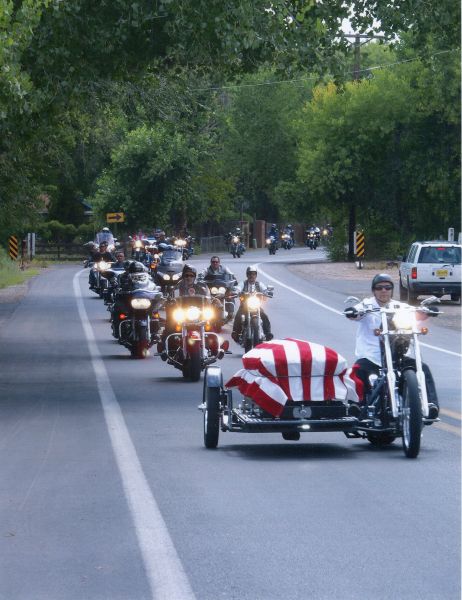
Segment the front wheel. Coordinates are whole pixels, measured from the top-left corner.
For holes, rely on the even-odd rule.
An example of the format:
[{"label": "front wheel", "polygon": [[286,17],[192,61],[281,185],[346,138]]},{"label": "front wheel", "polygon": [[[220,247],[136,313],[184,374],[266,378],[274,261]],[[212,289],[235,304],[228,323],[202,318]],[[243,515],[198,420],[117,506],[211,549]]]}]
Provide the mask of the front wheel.
[{"label": "front wheel", "polygon": [[204,444],[206,448],[216,448],[218,444],[219,434],[220,410],[220,388],[214,387],[212,388],[206,388],[205,397],[205,402],[206,406],[204,412]]},{"label": "front wheel", "polygon": [[199,381],[201,374],[201,363],[200,348],[198,344],[195,344],[192,349],[188,361],[188,370],[189,378],[194,382]]},{"label": "front wheel", "polygon": [[148,341],[143,339],[144,340],[139,340],[135,341],[131,350],[131,357],[138,359],[143,359],[147,357],[149,353],[149,345]]},{"label": "front wheel", "polygon": [[403,372],[403,380],[404,378],[402,393],[403,406],[402,411],[402,442],[405,455],[409,458],[415,458],[418,456],[420,449],[422,426],[422,411],[419,390],[416,373],[410,369]]}]

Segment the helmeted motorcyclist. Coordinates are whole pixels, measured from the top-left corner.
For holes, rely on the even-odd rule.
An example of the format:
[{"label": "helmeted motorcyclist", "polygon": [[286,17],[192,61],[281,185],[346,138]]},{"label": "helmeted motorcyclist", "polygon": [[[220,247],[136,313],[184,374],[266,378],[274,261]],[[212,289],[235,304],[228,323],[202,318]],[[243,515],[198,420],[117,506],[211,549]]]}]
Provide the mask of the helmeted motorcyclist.
[{"label": "helmeted motorcyclist", "polygon": [[[267,289],[266,285],[258,281],[257,280],[258,271],[256,267],[252,266],[248,266],[246,270],[246,280],[241,283],[238,287],[241,292],[248,292],[255,291],[264,293]],[[242,316],[244,309],[243,303],[241,303],[234,319],[232,332],[231,336],[234,341],[238,342],[242,329]],[[268,317],[261,307],[260,310],[260,314],[262,321],[263,332],[267,341],[271,340],[274,336],[271,332],[271,325]]]},{"label": "helmeted motorcyclist", "polygon": [[275,223],[273,223],[268,233],[268,236],[273,236],[277,241],[279,238],[279,232]]},{"label": "helmeted motorcyclist", "polygon": [[102,242],[106,242],[109,248],[115,248],[115,242],[114,237],[112,233],[108,227],[103,227],[101,231],[96,234],[95,239],[96,243],[101,244]]},{"label": "helmeted motorcyclist", "polygon": [[[378,375],[382,364],[380,340],[375,331],[381,327],[381,317],[379,312],[361,314],[361,310],[368,308],[377,308],[386,307],[392,299],[394,288],[394,283],[392,277],[384,272],[374,276],[371,283],[373,296],[364,299],[353,307],[349,307],[344,310],[344,314],[348,319],[357,320],[359,324],[356,339],[355,351],[357,370],[357,375],[364,384],[365,394],[370,390],[369,376],[373,374]],[[428,365],[422,363],[422,369],[425,374],[429,404],[432,414],[437,416],[439,405],[435,385]],[[404,303],[393,300],[393,305],[400,305]],[[433,308],[434,315],[438,314],[438,309]],[[423,315],[419,318],[427,318]]]},{"label": "helmeted motorcyclist", "polygon": [[[114,336],[118,338],[119,317],[120,313],[128,312],[129,308],[127,302],[127,293],[141,286],[149,285],[150,279],[147,269],[141,262],[127,260],[123,262],[124,272],[120,275],[118,280],[119,286],[115,295],[114,304],[111,311],[112,316],[111,318]],[[154,289],[154,284],[151,285]]]}]

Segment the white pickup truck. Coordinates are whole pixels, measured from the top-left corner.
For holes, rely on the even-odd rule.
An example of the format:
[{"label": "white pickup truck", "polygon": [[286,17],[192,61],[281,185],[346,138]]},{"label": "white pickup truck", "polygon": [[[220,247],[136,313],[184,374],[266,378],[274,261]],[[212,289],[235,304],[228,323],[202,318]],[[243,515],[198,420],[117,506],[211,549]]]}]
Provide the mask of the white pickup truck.
[{"label": "white pickup truck", "polygon": [[436,240],[432,241],[414,242],[399,267],[399,280],[400,300],[410,303],[415,305],[418,295],[434,295],[438,297],[445,295],[450,295],[452,301],[460,302],[461,294],[461,245],[454,242]]}]

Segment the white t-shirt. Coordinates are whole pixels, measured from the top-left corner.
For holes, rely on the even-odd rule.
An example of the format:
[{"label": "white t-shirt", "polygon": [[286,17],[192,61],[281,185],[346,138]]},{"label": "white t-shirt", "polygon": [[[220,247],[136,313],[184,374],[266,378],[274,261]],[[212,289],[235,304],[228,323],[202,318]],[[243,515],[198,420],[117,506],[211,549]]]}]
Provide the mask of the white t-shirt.
[{"label": "white t-shirt", "polygon": [[[358,321],[358,327],[355,350],[356,359],[365,358],[377,365],[381,367],[380,338],[374,334],[374,329],[380,329],[381,325],[381,317],[380,312],[375,312],[360,316],[354,320]],[[374,296],[363,299],[360,303],[355,305],[356,310],[363,310],[369,308],[380,308],[381,306]],[[391,300],[390,304],[397,306],[405,304],[395,300]]]}]

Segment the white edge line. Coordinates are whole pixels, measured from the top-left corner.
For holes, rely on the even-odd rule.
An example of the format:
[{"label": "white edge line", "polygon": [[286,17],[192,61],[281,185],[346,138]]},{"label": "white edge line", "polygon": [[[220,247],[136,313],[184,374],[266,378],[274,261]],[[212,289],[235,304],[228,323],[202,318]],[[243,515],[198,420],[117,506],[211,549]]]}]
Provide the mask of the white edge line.
[{"label": "white edge line", "polygon": [[78,276],[86,270],[81,270],[73,277],[73,285],[79,314],[86,337],[107,427],[126,498],[133,521],[148,580],[151,588],[153,600],[195,600],[194,594],[159,509],[150,489],[129,433],[121,410],[113,390],[102,358],[96,343],[95,337],[84,305]]},{"label": "white edge line", "polygon": [[[339,315],[343,315],[343,312],[328,306],[305,294],[299,291],[294,288],[283,283],[279,280],[269,275],[262,269],[261,270],[260,264],[257,264],[259,272],[263,274],[265,278],[270,280],[300,296],[313,303],[318,305],[327,310]],[[431,345],[421,342],[421,346],[457,357],[462,357],[462,354],[451,351],[435,346]]]}]

